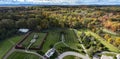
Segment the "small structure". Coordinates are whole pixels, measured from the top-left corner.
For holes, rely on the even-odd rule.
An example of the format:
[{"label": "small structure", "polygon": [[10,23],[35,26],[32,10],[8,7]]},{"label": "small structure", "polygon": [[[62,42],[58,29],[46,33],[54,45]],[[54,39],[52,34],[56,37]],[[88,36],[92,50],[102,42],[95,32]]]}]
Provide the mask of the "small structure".
[{"label": "small structure", "polygon": [[101,58],[102,59],[113,59],[113,57],[111,56],[102,55]]},{"label": "small structure", "polygon": [[19,32],[26,33],[30,30],[28,29],[22,29],[22,28],[18,30]]},{"label": "small structure", "polygon": [[33,43],[37,40],[35,39],[33,39],[29,42]]},{"label": "small structure", "polygon": [[38,39],[38,35],[36,34],[34,34],[33,39]]},{"label": "small structure", "polygon": [[45,53],[45,57],[49,58],[50,57],[55,53],[55,48],[52,48]]},{"label": "small structure", "polygon": [[120,54],[118,54],[116,55],[117,59],[120,59]]}]

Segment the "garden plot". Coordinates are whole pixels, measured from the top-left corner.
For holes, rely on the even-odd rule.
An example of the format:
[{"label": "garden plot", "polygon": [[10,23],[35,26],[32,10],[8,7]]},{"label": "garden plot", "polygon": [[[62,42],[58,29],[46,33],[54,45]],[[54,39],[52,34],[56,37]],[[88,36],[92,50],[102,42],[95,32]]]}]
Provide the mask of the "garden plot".
[{"label": "garden plot", "polygon": [[[30,45],[30,48],[40,48],[40,43],[41,45],[42,41],[45,37],[47,33],[38,33],[34,32],[30,34],[20,45],[25,48],[26,48]],[[35,34],[39,36],[38,37],[35,41],[35,43],[34,41],[31,46],[30,43],[31,45],[31,39],[32,41]]]},{"label": "garden plot", "polygon": [[60,39],[60,32],[56,31],[51,31],[53,32],[49,32],[49,33],[44,44],[43,45],[42,50],[44,53],[48,51],[47,50],[51,49],[54,45],[56,43],[60,41],[59,37]]}]

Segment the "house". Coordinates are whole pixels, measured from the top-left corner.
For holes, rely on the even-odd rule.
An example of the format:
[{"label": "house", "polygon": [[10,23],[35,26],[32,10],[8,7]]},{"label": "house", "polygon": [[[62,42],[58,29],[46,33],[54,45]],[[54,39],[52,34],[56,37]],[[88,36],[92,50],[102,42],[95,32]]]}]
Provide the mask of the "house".
[{"label": "house", "polygon": [[45,57],[49,58],[50,57],[55,53],[55,48],[52,48],[45,53]]},{"label": "house", "polygon": [[116,55],[117,59],[120,59],[120,54],[118,54]]}]

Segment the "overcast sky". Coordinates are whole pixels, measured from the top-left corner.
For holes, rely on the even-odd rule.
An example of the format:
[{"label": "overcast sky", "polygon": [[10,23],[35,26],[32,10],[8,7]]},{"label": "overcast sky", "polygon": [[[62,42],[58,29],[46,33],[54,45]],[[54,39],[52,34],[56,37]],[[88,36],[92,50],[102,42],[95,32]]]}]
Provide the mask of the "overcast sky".
[{"label": "overcast sky", "polygon": [[40,4],[44,5],[42,4],[49,5],[89,5],[93,4],[104,5],[120,5],[120,0],[0,0],[0,4]]}]

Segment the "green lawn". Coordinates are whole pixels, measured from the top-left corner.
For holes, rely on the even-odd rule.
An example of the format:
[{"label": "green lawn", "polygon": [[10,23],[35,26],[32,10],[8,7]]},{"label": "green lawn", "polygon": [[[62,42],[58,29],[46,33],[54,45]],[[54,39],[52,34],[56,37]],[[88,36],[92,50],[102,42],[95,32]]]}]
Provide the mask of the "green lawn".
[{"label": "green lawn", "polygon": [[31,47],[34,48],[39,47],[41,42],[44,38],[47,33],[36,33],[40,36],[39,37],[36,41]]},{"label": "green lawn", "polygon": [[91,32],[92,31],[87,31],[87,33],[89,33],[97,39],[104,45],[111,51],[114,52],[120,52],[120,50],[111,44],[105,41],[104,40],[104,39],[95,33]]},{"label": "green lawn", "polygon": [[15,36],[13,37],[0,42],[0,59],[2,59],[2,58],[12,47],[13,46],[20,40],[22,36]]},{"label": "green lawn", "polygon": [[70,47],[75,49],[76,50],[80,50],[79,47],[81,47],[81,46],[78,39],[75,35],[74,31],[71,29],[67,29],[69,30],[65,30],[65,34],[66,32],[65,37],[65,43],[69,45]]},{"label": "green lawn", "polygon": [[33,38],[34,34],[38,34],[39,37],[38,38],[35,43],[34,42],[31,46],[31,48],[38,48],[36,47],[40,46],[40,44],[43,38],[45,37],[46,33],[36,33],[34,32],[32,33],[26,38],[24,42],[22,42],[23,47],[27,47],[30,43],[30,42]]},{"label": "green lawn", "polygon": [[48,50],[56,43],[60,41],[59,39],[60,35],[60,32],[56,31],[51,31],[53,32],[49,32],[49,33],[44,44],[43,45],[42,51],[45,53],[46,51],[47,53],[47,49]]},{"label": "green lawn", "polygon": [[14,52],[6,59],[41,59],[43,58],[38,58],[40,57],[35,55],[22,52]]},{"label": "green lawn", "polygon": [[83,59],[75,56],[73,56],[69,55],[71,56],[67,56],[62,59]]},{"label": "green lawn", "polygon": [[30,42],[32,39],[34,35],[34,33],[31,33],[22,43],[23,48],[24,47],[27,47],[30,43]]}]

